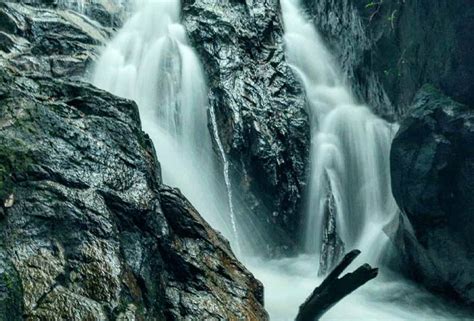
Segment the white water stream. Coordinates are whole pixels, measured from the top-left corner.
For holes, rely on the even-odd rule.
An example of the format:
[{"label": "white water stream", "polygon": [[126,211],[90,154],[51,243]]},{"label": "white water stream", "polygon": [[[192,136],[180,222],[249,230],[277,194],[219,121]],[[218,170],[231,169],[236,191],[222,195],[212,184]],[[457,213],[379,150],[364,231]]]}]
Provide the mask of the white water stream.
[{"label": "white water stream", "polygon": [[306,220],[305,242],[308,253],[319,254],[321,247],[321,237],[324,228],[322,219],[328,194],[332,194],[335,202],[336,222],[338,233],[347,249],[360,248],[370,263],[376,263],[388,240],[383,231],[383,227],[392,220],[397,213],[397,206],[392,196],[390,184],[389,159],[390,146],[395,130],[394,126],[377,117],[365,106],[358,104],[345,84],[332,58],[312,24],[301,13],[298,0],[281,0],[285,31],[285,40],[288,61],[302,80],[309,101],[312,132],[311,161],[312,166]]},{"label": "white water stream", "polygon": [[[163,179],[166,184],[179,188],[211,225],[218,229],[234,244],[238,244],[237,233],[230,189],[225,193],[222,185],[228,182],[228,165],[217,130],[214,113],[211,109],[213,133],[218,144],[225,170],[219,171],[212,148],[211,137],[207,125],[207,111],[208,107],[207,88],[201,65],[193,49],[189,46],[184,28],[180,23],[180,0],[137,0],[131,17],[104,51],[95,68],[92,83],[121,97],[132,99],[138,104],[143,128],[152,138],[162,167]],[[221,183],[222,171],[226,174],[225,181]]]},{"label": "white water stream", "polygon": [[[287,59],[303,83],[310,107],[312,143],[311,150],[311,177],[304,235],[307,254],[295,258],[267,261],[256,258],[244,260],[253,273],[265,284],[266,307],[273,321],[287,321],[295,318],[299,306],[322,281],[318,274],[321,237],[324,228],[322,219],[328,193],[332,193],[335,203],[337,231],[347,250],[355,248],[362,250],[362,255],[351,266],[359,265],[366,262],[379,266],[381,257],[388,249],[390,241],[382,229],[397,215],[397,207],[392,195],[390,186],[389,159],[390,144],[396,128],[376,116],[365,106],[358,104],[345,84],[331,56],[311,22],[305,18],[300,7],[300,0],[281,0],[285,32],[285,40]],[[382,268],[380,275],[341,301],[324,316],[322,320],[449,320],[467,318],[463,313],[401,277]]]},{"label": "white water stream", "polygon": [[[357,247],[369,255],[363,259],[375,263],[388,242],[381,228],[395,213],[396,207],[391,196],[388,168],[388,156],[393,127],[375,116],[365,106],[358,106],[343,81],[316,31],[300,12],[298,0],[282,0],[282,5],[288,59],[301,78],[311,104],[312,134],[312,162],[306,238],[308,254],[296,258],[268,261],[257,258],[240,257],[265,285],[266,306],[273,320],[291,320],[295,317],[298,307],[320,281],[317,274],[322,225],[320,214],[329,184],[337,206],[337,222],[340,235],[347,248]],[[120,96],[135,100],[139,107],[143,128],[153,140],[162,168],[164,182],[169,185],[179,187],[209,223],[229,238],[235,251],[239,248],[239,239],[249,238],[237,227],[228,169],[229,165],[219,135],[214,110],[208,110],[206,82],[200,63],[188,43],[184,28],[180,23],[180,0],[136,0],[134,13],[104,50],[97,64],[92,81],[97,86]],[[416,320],[451,319],[457,315],[446,314],[444,307],[432,308],[441,302],[408,282],[390,275],[382,275],[339,303],[325,316],[325,320]],[[212,138],[216,141],[221,166],[215,161],[216,155],[212,149]]]},{"label": "white water stream", "polygon": [[[345,298],[328,311],[320,320],[325,321],[431,321],[472,320],[472,316],[450,305],[418,286],[402,278],[398,275],[383,271],[380,275]],[[265,306],[270,315],[271,321],[293,321],[300,305],[322,281],[318,276],[318,268],[313,255],[303,255],[299,257],[268,261],[260,259],[243,260],[246,265],[265,286]],[[356,264],[360,264],[364,262],[357,259]]]}]

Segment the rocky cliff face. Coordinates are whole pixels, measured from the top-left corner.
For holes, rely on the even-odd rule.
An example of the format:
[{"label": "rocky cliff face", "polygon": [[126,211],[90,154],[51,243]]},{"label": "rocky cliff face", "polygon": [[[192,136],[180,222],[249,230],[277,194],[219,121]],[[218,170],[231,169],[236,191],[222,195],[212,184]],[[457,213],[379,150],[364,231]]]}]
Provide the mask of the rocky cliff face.
[{"label": "rocky cliff face", "polygon": [[88,63],[96,58],[98,47],[108,38],[109,30],[76,13],[49,9],[40,9],[12,3],[0,3],[0,66],[0,292],[0,320],[193,320],[197,319],[240,320],[264,320],[268,318],[262,307],[262,286],[235,258],[225,240],[207,225],[192,206],[178,191],[161,184],[160,169],[151,140],[141,131],[137,107],[133,102],[119,98],[80,81]]},{"label": "rocky cliff face", "polygon": [[0,29],[2,66],[17,69],[29,75],[49,75],[53,77],[59,77],[82,78],[86,73],[87,66],[97,58],[97,48],[107,40],[111,31],[73,11],[39,9],[29,6],[10,3],[2,3],[0,15]]},{"label": "rocky cliff face", "polygon": [[117,28],[121,26],[125,20],[131,6],[129,0],[10,0],[7,2],[13,2],[20,3],[38,8],[52,8],[62,10],[71,10],[79,13],[84,16],[86,16],[99,23],[103,26]]},{"label": "rocky cliff face", "polygon": [[359,1],[347,0],[324,0],[320,1],[310,0],[302,0],[317,29],[321,34],[332,53],[336,58],[341,69],[354,93],[360,100],[369,104],[378,114],[391,118],[395,117],[396,111],[385,89],[381,77],[385,75],[374,68],[371,61],[373,51],[376,47],[376,40],[371,38],[370,27],[366,20],[363,9],[365,4]]},{"label": "rocky cliff face", "polygon": [[472,257],[474,250],[474,151],[474,111],[448,98],[432,87],[426,85],[417,95],[409,116],[402,121],[400,129],[393,142],[391,155],[393,192],[399,206],[408,219],[399,228],[397,239],[406,270],[416,279],[432,289],[474,305],[474,261]]},{"label": "rocky cliff face", "polygon": [[308,117],[305,110],[304,93],[285,61],[282,36],[283,32],[278,1],[256,1],[249,5],[246,1],[184,0],[183,5],[184,22],[189,35],[203,62],[209,80],[211,108],[216,112],[219,134],[231,162],[231,177],[236,194],[242,196],[241,204],[246,204],[246,208],[238,217],[251,213],[251,217],[244,218],[247,223],[262,225],[272,238],[268,244],[270,252],[294,250],[297,246],[302,198],[304,194],[310,141]]},{"label": "rocky cliff face", "polygon": [[469,105],[473,105],[474,61],[473,35],[470,31],[474,26],[474,9],[470,0],[453,1],[445,0],[435,2],[428,0],[415,1],[393,0],[371,1],[337,0],[304,0],[309,12],[313,17],[314,22],[329,44],[351,82],[355,93],[375,109],[377,113],[390,119],[398,119],[406,113],[417,91],[426,83],[430,83],[440,88],[449,96],[460,102]]}]

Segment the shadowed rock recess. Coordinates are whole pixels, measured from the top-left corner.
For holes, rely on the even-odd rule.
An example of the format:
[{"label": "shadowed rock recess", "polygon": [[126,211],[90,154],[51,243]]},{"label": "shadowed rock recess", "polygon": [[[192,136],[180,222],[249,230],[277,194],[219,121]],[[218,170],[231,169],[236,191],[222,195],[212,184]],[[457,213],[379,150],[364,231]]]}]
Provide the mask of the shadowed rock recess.
[{"label": "shadowed rock recess", "polygon": [[474,46],[473,48],[474,8],[471,0],[420,0],[416,1],[398,0],[303,0],[314,23],[321,32],[341,65],[358,97],[374,108],[377,113],[389,119],[398,119],[406,113],[417,91],[426,83],[430,83],[440,88],[450,97],[459,102],[472,106],[474,102]]},{"label": "shadowed rock recess", "polygon": [[137,106],[131,101],[119,98],[79,80],[88,65],[97,55],[97,50],[110,34],[110,30],[73,12],[29,7],[21,4],[0,3],[0,12],[0,201],[0,320],[166,320],[267,320],[267,315],[262,306],[263,287],[234,257],[227,242],[207,225],[189,202],[176,189],[162,185],[159,166],[151,140],[141,130]]},{"label": "shadowed rock recess", "polygon": [[[252,216],[244,221],[262,225],[273,239],[267,242],[269,253],[277,254],[282,251],[293,251],[298,245],[298,228],[301,222],[300,216],[305,186],[310,143],[309,123],[303,90],[284,59],[283,29],[279,1],[235,1],[199,0],[195,1],[183,0],[183,21],[193,44],[201,58],[208,77],[210,103],[216,114],[220,138],[231,161],[231,177],[236,194],[245,197],[240,202],[248,207],[236,217]],[[257,245],[262,248],[262,242]]]}]

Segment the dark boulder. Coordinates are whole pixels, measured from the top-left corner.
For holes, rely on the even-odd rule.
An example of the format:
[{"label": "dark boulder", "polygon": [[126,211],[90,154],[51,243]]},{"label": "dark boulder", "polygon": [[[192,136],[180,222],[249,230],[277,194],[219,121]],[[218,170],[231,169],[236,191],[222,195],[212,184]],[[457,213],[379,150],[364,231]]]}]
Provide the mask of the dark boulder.
[{"label": "dark boulder", "polygon": [[[236,259],[225,240],[208,226],[188,201],[177,191],[162,185],[159,162],[150,139],[142,132],[137,105],[131,101],[119,98],[79,80],[107,37],[107,31],[98,24],[71,11],[37,8],[10,3],[0,3],[0,31],[13,42],[0,49],[0,186],[0,320],[184,320],[211,318],[221,320],[267,320],[263,306],[262,286]],[[51,68],[57,62],[61,72]]]},{"label": "dark boulder", "polygon": [[471,0],[440,0],[436,1],[428,0],[411,1],[389,0],[360,1],[356,0],[303,0],[315,24],[332,50],[350,81],[354,91],[360,99],[368,103],[379,114],[391,119],[397,119],[407,111],[417,91],[426,83],[430,83],[442,89],[445,94],[460,102],[474,107],[474,35],[471,31],[474,27],[474,7]]},{"label": "dark boulder", "polygon": [[466,106],[453,101],[431,86],[424,86],[417,94],[408,116],[404,119],[392,145],[391,158],[392,190],[397,203],[404,214],[397,235],[397,241],[405,267],[410,271],[411,276],[431,289],[448,295],[474,306],[474,116],[474,112]]},{"label": "dark boulder", "polygon": [[240,202],[244,210],[238,217],[245,217],[242,224],[249,229],[258,224],[261,230],[266,230],[270,240],[259,242],[259,249],[265,244],[270,252],[294,250],[298,243],[298,229],[301,219],[300,215],[305,187],[310,141],[309,121],[305,108],[304,92],[285,60],[282,22],[278,1],[254,1],[251,5],[244,1],[231,1],[199,0],[195,1],[183,1],[183,18],[188,34],[204,65],[210,89],[209,97],[211,106],[215,111],[220,139],[231,163],[231,177],[235,194],[241,196]]},{"label": "dark boulder", "polygon": [[227,240],[210,228],[193,207],[181,194],[178,190],[162,186],[160,190],[161,206],[170,228],[170,236],[166,241],[161,251],[167,266],[166,298],[167,302],[166,314],[167,320],[183,320],[196,318],[200,320],[267,320],[268,316],[262,308],[263,298],[263,287],[235,258],[231,251]]}]

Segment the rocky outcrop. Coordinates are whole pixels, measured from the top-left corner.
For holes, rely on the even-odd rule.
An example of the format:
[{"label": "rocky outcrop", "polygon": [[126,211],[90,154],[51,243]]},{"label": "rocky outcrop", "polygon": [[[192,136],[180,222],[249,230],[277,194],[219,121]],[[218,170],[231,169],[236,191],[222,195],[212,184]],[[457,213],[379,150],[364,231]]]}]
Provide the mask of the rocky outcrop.
[{"label": "rocky outcrop", "polygon": [[417,95],[408,117],[402,121],[400,129],[393,142],[391,156],[392,189],[397,203],[404,214],[397,234],[396,239],[404,264],[402,264],[414,278],[431,289],[448,295],[474,306],[474,172],[474,111],[446,97],[431,86],[425,86]]},{"label": "rocky outcrop", "polygon": [[460,102],[470,106],[474,105],[474,54],[472,30],[474,26],[474,8],[470,0],[451,1],[443,0],[434,2],[429,0],[413,1],[391,0],[358,1],[350,0],[304,0],[310,14],[346,73],[358,97],[374,108],[377,113],[391,119],[398,119],[407,112],[415,94],[425,83],[430,83],[440,88],[449,96]]},{"label": "rocky outcrop", "polygon": [[[271,252],[294,250],[297,246],[301,207],[305,186],[310,140],[308,117],[305,110],[304,93],[285,61],[282,36],[283,32],[278,1],[255,1],[250,4],[244,1],[184,0],[183,5],[183,19],[192,43],[200,55],[208,76],[210,104],[216,114],[219,135],[231,162],[231,176],[235,194],[241,196],[240,205],[245,204],[245,210],[237,217],[245,217],[242,225],[250,227],[256,224],[262,225],[259,230],[266,230],[271,241],[265,242]],[[257,245],[262,249],[263,242]]]},{"label": "rocky outcrop", "polygon": [[31,6],[38,8],[48,8],[74,11],[88,17],[106,27],[117,28],[121,26],[125,20],[131,6],[129,0],[11,0],[8,2],[16,2]]},{"label": "rocky outcrop", "polygon": [[99,24],[73,11],[40,9],[29,6],[10,3],[0,3],[0,38],[2,38],[0,52],[2,59],[2,67],[14,68],[23,72],[27,75],[34,75],[38,76],[47,75],[54,77],[82,78],[86,73],[88,65],[97,58],[99,46],[103,45],[110,35],[110,30],[103,27]]},{"label": "rocky outcrop", "polygon": [[335,199],[330,187],[329,186],[329,191],[325,201],[323,219],[322,241],[318,275],[321,276],[326,276],[340,261],[344,255],[345,251],[345,245],[338,234],[336,221],[337,213]]},{"label": "rocky outcrop", "polygon": [[0,35],[5,38],[0,49],[0,240],[0,320],[171,320],[267,320],[263,306],[262,286],[236,259],[225,240],[207,225],[188,201],[176,190],[162,185],[159,165],[152,142],[141,130],[137,106],[133,102],[116,97],[79,80],[88,63],[93,60],[109,33],[99,25],[73,12],[29,7],[20,4],[2,3],[0,7]]},{"label": "rocky outcrop", "polygon": [[234,257],[226,240],[209,227],[188,201],[176,190],[162,186],[160,191],[161,205],[172,234],[161,251],[167,268],[166,295],[166,320],[267,320],[268,316],[262,307],[263,297],[263,287]]}]

